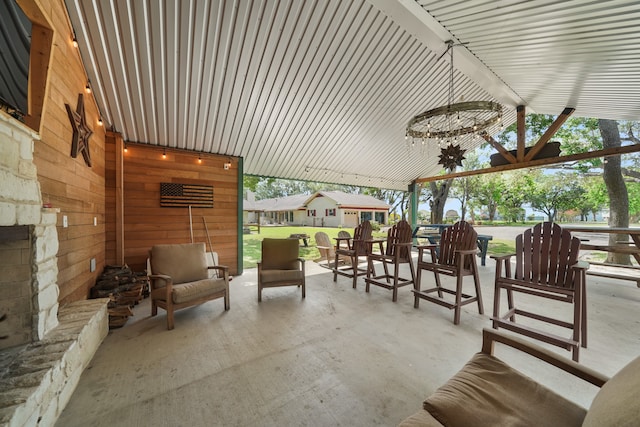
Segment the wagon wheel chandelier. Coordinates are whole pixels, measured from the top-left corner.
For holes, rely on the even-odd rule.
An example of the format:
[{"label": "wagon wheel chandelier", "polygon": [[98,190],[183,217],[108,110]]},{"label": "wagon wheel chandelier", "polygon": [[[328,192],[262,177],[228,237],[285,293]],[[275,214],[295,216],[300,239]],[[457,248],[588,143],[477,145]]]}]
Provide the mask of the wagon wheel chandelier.
[{"label": "wagon wheel chandelier", "polygon": [[[462,137],[471,134],[475,136],[495,125],[500,125],[502,121],[502,105],[492,101],[471,101],[454,103],[454,84],[453,47],[457,45],[451,40],[446,41],[447,48],[439,59],[448,52],[450,57],[448,103],[449,104],[431,109],[413,117],[409,122],[406,129],[406,137],[412,147],[417,143],[424,145],[429,141],[435,141],[441,149],[440,163],[447,169],[455,169],[456,165],[460,165],[465,151],[457,145]],[[448,143],[448,147],[442,147]]]}]

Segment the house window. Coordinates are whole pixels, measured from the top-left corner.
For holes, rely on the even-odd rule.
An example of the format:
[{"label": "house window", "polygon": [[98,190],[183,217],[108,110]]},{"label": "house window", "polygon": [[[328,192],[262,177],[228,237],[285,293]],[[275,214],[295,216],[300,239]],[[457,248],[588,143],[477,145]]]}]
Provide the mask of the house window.
[{"label": "house window", "polygon": [[362,222],[367,221],[371,221],[372,219],[372,213],[371,211],[367,211],[365,212],[361,212],[361,220]]},{"label": "house window", "polygon": [[334,208],[332,209],[326,209],[325,212],[325,216],[336,216],[336,209]]},{"label": "house window", "polygon": [[375,221],[380,224],[385,224],[385,213],[383,212],[375,212]]},{"label": "house window", "polygon": [[315,209],[313,210],[307,210],[307,216],[311,216],[315,217],[316,215],[316,211]]}]

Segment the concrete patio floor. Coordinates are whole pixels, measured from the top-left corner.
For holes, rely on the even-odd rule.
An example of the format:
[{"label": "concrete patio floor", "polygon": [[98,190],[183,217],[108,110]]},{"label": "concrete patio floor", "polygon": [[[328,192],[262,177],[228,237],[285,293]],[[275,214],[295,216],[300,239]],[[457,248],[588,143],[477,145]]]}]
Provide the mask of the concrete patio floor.
[{"label": "concrete patio floor", "polygon": [[[112,330],[97,352],[56,425],[61,426],[317,426],[393,426],[420,408],[424,398],[451,377],[480,348],[482,327],[490,327],[493,296],[494,260],[487,260],[487,266],[480,268],[485,314],[479,315],[475,304],[464,307],[459,326],[452,325],[453,312],[424,300],[415,310],[410,287],[401,287],[397,303],[391,302],[391,291],[375,286],[366,294],[362,278],[354,290],[349,279],[339,276],[335,283],[331,271],[307,261],[307,297],[303,301],[297,287],[265,289],[262,303],[257,302],[256,269],[251,269],[231,281],[231,310],[224,312],[222,299],[177,312],[175,330],[167,331],[165,312],[151,318],[148,298],[135,308],[135,314],[123,328]],[[611,376],[640,353],[640,290],[633,283],[588,276],[588,348],[581,350],[580,362]],[[497,356],[587,408],[597,389],[507,348],[498,348]],[[568,311],[567,303],[564,307],[544,306],[549,312]],[[425,275],[423,287],[434,282],[432,276]],[[570,352],[551,346],[560,354],[570,357]],[[465,286],[470,290],[473,282],[467,277]]]}]

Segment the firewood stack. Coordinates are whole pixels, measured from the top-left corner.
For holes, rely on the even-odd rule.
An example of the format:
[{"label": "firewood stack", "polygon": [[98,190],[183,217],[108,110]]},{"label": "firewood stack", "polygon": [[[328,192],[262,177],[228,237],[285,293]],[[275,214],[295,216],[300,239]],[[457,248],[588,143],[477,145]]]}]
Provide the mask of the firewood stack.
[{"label": "firewood stack", "polygon": [[127,321],[129,316],[133,316],[132,307],[140,302],[143,297],[147,297],[149,290],[149,282],[146,272],[134,272],[126,265],[121,266],[105,266],[103,273],[98,278],[95,286],[91,288],[91,298],[111,298],[108,307],[110,329],[122,327]]}]

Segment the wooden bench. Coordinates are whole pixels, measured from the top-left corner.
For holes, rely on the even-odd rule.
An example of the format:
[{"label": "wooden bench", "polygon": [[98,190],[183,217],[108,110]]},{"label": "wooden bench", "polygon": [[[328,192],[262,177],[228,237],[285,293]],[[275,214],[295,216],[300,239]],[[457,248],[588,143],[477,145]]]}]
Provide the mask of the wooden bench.
[{"label": "wooden bench", "polygon": [[630,246],[634,243],[629,241],[629,245],[620,244],[616,245],[602,245],[581,243],[580,248],[584,250],[593,250],[610,252],[615,253],[632,254],[640,254],[640,249],[634,246]]},{"label": "wooden bench", "polygon": [[[634,270],[640,273],[640,267],[631,265],[614,264],[589,261],[590,265],[595,266],[602,266],[609,270],[588,269],[587,274],[589,275],[622,280],[635,281],[638,288],[640,288],[640,274],[636,275],[623,274],[622,271],[619,273],[613,272],[616,270]],[[602,251],[614,253],[620,253],[634,255],[640,254],[640,249],[635,246],[630,246],[634,243],[629,241],[629,245],[622,244],[612,245],[606,245],[590,244],[582,242],[581,245],[581,250],[587,250]]]},{"label": "wooden bench", "polygon": [[[595,267],[601,267],[608,270],[601,270],[590,268],[587,272],[588,275],[617,279],[621,280],[636,281],[636,286],[640,288],[640,266],[615,264],[589,261],[589,265]],[[638,273],[637,275],[619,274],[609,270],[625,270]]]}]

